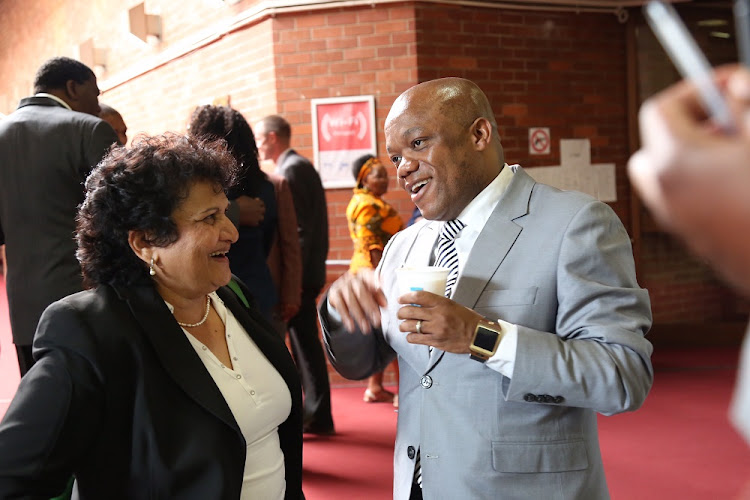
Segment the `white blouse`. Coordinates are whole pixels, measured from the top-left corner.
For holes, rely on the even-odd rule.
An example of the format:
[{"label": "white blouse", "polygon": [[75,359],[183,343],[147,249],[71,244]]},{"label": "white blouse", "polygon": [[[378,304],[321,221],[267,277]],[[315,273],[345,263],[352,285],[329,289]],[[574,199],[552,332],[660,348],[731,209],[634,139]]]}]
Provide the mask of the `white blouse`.
[{"label": "white blouse", "polygon": [[[283,499],[285,495],[285,466],[277,427],[287,419],[291,411],[291,394],[282,377],[260,350],[216,293],[210,293],[212,304],[225,325],[227,346],[233,366],[224,366],[211,351],[184,328],[183,330],[225,399],[247,443],[245,464],[241,494],[241,500],[260,498],[267,499]],[[167,304],[172,311],[172,306]]]}]

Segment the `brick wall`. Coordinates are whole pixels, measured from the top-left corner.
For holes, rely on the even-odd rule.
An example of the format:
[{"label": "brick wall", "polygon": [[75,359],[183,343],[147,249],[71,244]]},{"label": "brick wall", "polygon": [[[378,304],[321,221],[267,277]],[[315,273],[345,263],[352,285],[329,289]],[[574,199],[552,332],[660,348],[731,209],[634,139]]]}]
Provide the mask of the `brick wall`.
[{"label": "brick wall", "polygon": [[[278,112],[287,118],[292,126],[292,146],[301,153],[312,159],[313,147],[310,99],[354,95],[375,95],[376,126],[379,155],[385,160],[383,124],[392,103],[402,91],[417,83],[414,7],[394,4],[377,8],[367,7],[304,13],[277,17],[273,20],[275,65],[277,69],[278,96]],[[352,244],[346,222],[345,211],[352,194],[351,189],[331,189],[326,192],[329,212],[330,240],[329,260],[349,259],[352,252]],[[391,177],[391,191],[385,197],[407,220],[414,209],[406,194],[396,190],[395,167],[388,166]]]},{"label": "brick wall", "polygon": [[[108,51],[107,67],[97,69],[103,100],[121,111],[132,135],[138,133],[183,132],[192,107],[227,96],[251,123],[269,113],[283,114],[293,126],[293,146],[309,158],[313,156],[310,99],[364,94],[375,96],[378,150],[385,161],[383,122],[395,97],[417,82],[444,76],[462,76],[474,80],[487,92],[496,113],[507,160],[530,167],[559,164],[559,138],[590,138],[593,163],[615,163],[618,201],[611,205],[630,228],[629,188],[625,171],[628,156],[626,47],[626,27],[612,14],[541,12],[411,2],[367,5],[323,10],[278,11],[273,15],[249,17],[258,2],[245,0],[230,7],[217,0],[146,1],[147,12],[161,15],[164,32],[161,43],[142,43],[127,32],[127,6],[113,0],[93,2],[4,0],[0,5],[0,21],[6,28],[0,41],[0,112],[11,113],[19,98],[29,94],[34,73],[41,62],[54,55],[75,56],[74,46],[90,38]],[[719,321],[745,313],[747,305],[720,285],[710,271],[690,257],[670,238],[657,232],[644,235],[642,283],[652,291],[654,315],[658,322]],[[330,223],[331,260],[347,260],[352,253],[344,213],[351,194],[350,189],[327,190]],[[550,127],[553,143],[551,155],[528,155],[528,127]],[[395,169],[390,168],[393,183],[386,197],[406,219],[413,209],[408,197],[395,187]],[[657,87],[668,80],[657,68],[649,70]],[[344,268],[332,266],[328,277],[338,276]]]}]

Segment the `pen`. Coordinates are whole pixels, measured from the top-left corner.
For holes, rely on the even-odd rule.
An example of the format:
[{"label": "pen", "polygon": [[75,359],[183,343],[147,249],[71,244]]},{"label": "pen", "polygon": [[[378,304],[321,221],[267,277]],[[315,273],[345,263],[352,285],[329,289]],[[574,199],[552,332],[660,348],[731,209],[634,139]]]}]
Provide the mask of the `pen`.
[{"label": "pen", "polygon": [[728,133],[733,133],[736,129],[735,124],[727,103],[713,80],[711,66],[673,7],[658,0],[653,0],[644,5],[644,12],[651,28],[673,62],[684,78],[691,80],[696,87],[705,108],[709,115],[721,129]]},{"label": "pen", "polygon": [[750,67],[750,0],[735,0],[734,5],[735,28],[738,46],[739,59],[740,63],[747,67]]}]

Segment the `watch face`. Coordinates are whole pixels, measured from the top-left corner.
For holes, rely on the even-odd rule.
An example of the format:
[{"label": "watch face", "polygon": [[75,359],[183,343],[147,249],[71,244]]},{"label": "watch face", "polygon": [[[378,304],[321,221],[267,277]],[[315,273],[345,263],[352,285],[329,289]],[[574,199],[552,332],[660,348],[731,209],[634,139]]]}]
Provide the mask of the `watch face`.
[{"label": "watch face", "polygon": [[480,327],[477,332],[476,337],[474,341],[474,345],[479,348],[492,352],[495,348],[495,344],[498,337],[498,335],[496,332]]}]

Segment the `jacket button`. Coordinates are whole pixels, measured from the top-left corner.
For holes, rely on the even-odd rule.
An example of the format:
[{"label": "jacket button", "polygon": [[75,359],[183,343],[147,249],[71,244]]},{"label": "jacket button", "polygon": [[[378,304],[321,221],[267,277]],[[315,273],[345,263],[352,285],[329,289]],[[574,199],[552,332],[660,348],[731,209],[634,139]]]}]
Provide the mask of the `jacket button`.
[{"label": "jacket button", "polygon": [[409,459],[414,459],[416,455],[415,448],[412,446],[408,446],[407,451],[407,455]]},{"label": "jacket button", "polygon": [[425,375],[421,377],[421,384],[423,388],[428,389],[431,387],[433,382],[431,377],[429,375]]},{"label": "jacket button", "polygon": [[536,395],[529,393],[528,393],[524,395],[523,399],[527,402],[537,402],[537,399]]},{"label": "jacket button", "polygon": [[554,403],[559,404],[563,403],[565,401],[564,397],[560,396],[555,396],[554,399]]}]

